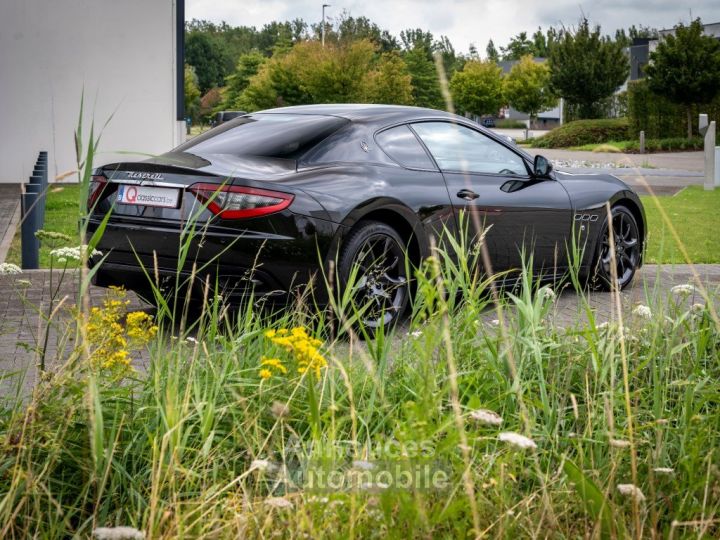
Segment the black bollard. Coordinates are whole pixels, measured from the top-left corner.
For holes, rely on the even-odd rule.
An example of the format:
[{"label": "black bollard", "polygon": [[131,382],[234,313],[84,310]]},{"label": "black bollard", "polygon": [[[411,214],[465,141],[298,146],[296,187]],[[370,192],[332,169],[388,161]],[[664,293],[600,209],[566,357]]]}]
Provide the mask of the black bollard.
[{"label": "black bollard", "polygon": [[21,205],[23,218],[21,228],[21,255],[22,259],[21,263],[23,269],[37,269],[39,266],[39,241],[35,235],[36,228],[37,202],[38,194],[34,188],[21,195]]},{"label": "black bollard", "polygon": [[46,192],[47,185],[44,185],[43,178],[41,175],[34,175],[29,178],[30,181],[29,185],[34,185],[39,187],[38,192],[38,198],[37,202],[38,210],[38,228],[43,228],[45,220]]}]

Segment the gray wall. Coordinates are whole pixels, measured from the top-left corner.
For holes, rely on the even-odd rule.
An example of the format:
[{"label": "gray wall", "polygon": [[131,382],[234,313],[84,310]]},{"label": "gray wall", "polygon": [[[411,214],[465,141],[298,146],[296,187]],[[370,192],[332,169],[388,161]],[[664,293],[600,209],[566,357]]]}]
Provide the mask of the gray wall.
[{"label": "gray wall", "polygon": [[119,151],[155,154],[166,151],[181,142],[183,131],[176,119],[175,0],[0,0],[0,167],[0,182],[27,181],[39,149],[49,150],[51,176],[62,174],[75,168],[73,134],[77,123],[83,89],[85,96],[84,132],[87,137],[92,119],[97,130],[112,116],[102,135],[97,165],[121,159],[145,159],[142,155],[131,156],[114,154]]}]

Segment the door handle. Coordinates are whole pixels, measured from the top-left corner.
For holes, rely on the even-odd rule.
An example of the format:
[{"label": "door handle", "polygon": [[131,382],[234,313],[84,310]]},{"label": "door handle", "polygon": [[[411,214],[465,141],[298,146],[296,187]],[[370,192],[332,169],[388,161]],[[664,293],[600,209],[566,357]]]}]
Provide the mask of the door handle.
[{"label": "door handle", "polygon": [[478,198],[480,196],[479,195],[471,190],[467,189],[463,189],[459,191],[456,193],[457,197],[461,198],[467,201],[471,201]]}]

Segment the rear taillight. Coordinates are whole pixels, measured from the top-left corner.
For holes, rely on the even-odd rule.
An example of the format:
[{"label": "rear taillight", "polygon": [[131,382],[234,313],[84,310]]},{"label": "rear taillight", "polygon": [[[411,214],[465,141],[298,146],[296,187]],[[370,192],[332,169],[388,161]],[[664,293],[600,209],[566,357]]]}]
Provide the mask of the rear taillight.
[{"label": "rear taillight", "polygon": [[88,201],[87,206],[88,210],[92,210],[93,207],[98,200],[107,184],[107,179],[103,176],[92,176],[89,186],[88,193]]},{"label": "rear taillight", "polygon": [[267,190],[241,186],[233,186],[229,185],[221,186],[214,184],[195,184],[188,189],[202,202],[207,204],[208,210],[224,219],[240,219],[258,217],[281,211],[290,205],[295,196],[289,194]]}]

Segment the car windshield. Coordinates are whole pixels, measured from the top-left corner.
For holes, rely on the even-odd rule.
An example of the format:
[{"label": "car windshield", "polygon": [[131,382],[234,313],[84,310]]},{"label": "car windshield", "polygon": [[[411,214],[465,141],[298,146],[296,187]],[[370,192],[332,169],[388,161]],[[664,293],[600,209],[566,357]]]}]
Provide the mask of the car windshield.
[{"label": "car windshield", "polygon": [[255,156],[290,159],[296,159],[331,134],[346,124],[348,120],[332,116],[272,113],[249,114],[237,118],[192,139],[176,148],[174,152],[184,152],[200,155],[225,154],[237,156]]}]

